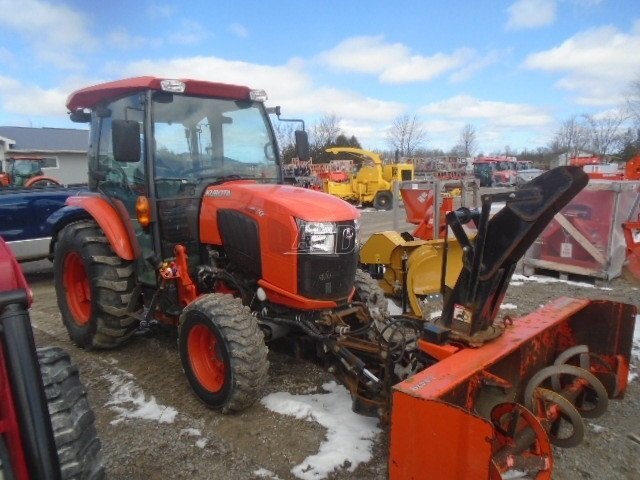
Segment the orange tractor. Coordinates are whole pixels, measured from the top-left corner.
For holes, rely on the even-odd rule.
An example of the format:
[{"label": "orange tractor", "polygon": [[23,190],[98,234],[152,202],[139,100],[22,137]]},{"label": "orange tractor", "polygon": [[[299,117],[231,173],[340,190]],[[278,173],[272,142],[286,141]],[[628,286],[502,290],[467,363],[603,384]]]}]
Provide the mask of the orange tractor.
[{"label": "orange tractor", "polygon": [[43,158],[34,156],[20,156],[6,159],[6,173],[0,172],[0,186],[33,187],[42,187],[61,184],[60,182],[53,178],[45,175],[42,170],[42,166]]},{"label": "orange tractor", "polygon": [[[88,194],[69,197],[66,217],[74,221],[56,226],[54,269],[58,303],[70,337],[78,346],[95,349],[116,347],[127,341],[139,327],[161,322],[176,326],[182,366],[194,392],[207,406],[226,412],[241,411],[255,402],[268,375],[267,345],[288,347],[294,353],[328,367],[351,392],[355,411],[392,418],[390,475],[399,478],[497,478],[498,473],[520,465],[549,479],[552,462],[548,440],[566,413],[600,414],[608,396],[620,396],[625,391],[635,310],[632,306],[563,299],[525,322],[493,322],[518,259],[552,217],[587,183],[585,174],[569,166],[546,173],[515,193],[502,194],[508,205],[489,221],[489,207],[495,197],[484,197],[481,213],[464,209],[446,215],[465,256],[456,285],[444,286],[445,300],[442,317],[434,321],[405,315],[390,317],[382,288],[358,267],[359,213],[346,202],[321,192],[283,185],[277,146],[264,104],[265,92],[219,83],[139,77],[89,87],[71,94],[67,104],[73,120],[91,123]],[[298,159],[308,159],[308,144],[304,132],[296,132]],[[477,223],[478,235],[470,241],[461,225],[468,220]],[[550,373],[545,369],[559,353],[559,365]],[[572,443],[581,435],[574,415],[575,434]]]}]

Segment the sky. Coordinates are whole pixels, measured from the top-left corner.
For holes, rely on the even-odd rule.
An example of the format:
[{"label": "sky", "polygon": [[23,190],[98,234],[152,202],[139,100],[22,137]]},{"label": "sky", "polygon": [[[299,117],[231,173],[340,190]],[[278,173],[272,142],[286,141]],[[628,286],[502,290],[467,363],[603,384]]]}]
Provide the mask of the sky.
[{"label": "sky", "polygon": [[267,90],[267,106],[281,105],[284,117],[304,118],[309,126],[324,116],[335,115],[344,134],[356,136],[365,149],[386,149],[388,129],[400,115],[417,116],[427,132],[426,147],[448,150],[458,142],[463,125],[470,124],[475,128],[480,152],[488,153],[544,147],[564,120],[579,114],[605,115],[623,105],[632,81],[640,77],[640,0],[561,0],[337,1],[273,0],[268,2],[200,0],[181,1],[0,0],[0,125],[77,128],[67,117],[65,103],[70,92],[96,83],[134,76],[149,75],[171,78],[192,78],[238,84]]}]

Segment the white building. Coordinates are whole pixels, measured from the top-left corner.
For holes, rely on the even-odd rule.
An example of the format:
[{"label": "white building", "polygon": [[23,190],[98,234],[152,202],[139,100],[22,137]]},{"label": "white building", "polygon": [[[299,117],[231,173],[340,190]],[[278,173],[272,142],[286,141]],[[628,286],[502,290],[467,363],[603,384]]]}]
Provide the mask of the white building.
[{"label": "white building", "polygon": [[72,184],[87,183],[88,177],[88,165],[87,156],[89,140],[89,130],[58,128],[39,128],[0,126],[0,159],[4,171],[6,171],[6,159],[24,156],[35,156],[43,158],[42,167],[43,173],[58,180],[63,184]]}]

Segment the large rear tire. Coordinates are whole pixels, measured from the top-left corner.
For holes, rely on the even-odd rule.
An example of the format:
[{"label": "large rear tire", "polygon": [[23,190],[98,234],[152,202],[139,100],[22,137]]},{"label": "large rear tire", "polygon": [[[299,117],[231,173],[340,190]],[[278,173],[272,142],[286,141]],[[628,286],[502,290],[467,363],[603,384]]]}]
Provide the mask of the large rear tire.
[{"label": "large rear tire", "polygon": [[137,328],[138,322],[126,313],[135,284],[134,263],[122,259],[114,253],[105,235],[95,221],[85,220],[68,225],[61,231],[56,245],[54,259],[54,274],[57,299],[64,323],[73,342],[82,348],[114,348],[126,342]]},{"label": "large rear tire", "polygon": [[230,295],[213,293],[201,296],[186,307],[180,317],[178,344],[182,365],[189,383],[199,399],[208,407],[227,413],[241,411],[252,405],[259,396],[262,388],[266,382],[269,364],[267,358],[268,350],[264,342],[264,337],[255,318],[241,300]]},{"label": "large rear tire", "polygon": [[95,416],[89,405],[85,388],[82,384],[77,369],[72,363],[68,354],[60,348],[54,347],[38,348],[38,358],[60,466],[63,480],[73,479],[92,480],[104,479],[105,475],[101,452],[101,445],[95,429]]}]

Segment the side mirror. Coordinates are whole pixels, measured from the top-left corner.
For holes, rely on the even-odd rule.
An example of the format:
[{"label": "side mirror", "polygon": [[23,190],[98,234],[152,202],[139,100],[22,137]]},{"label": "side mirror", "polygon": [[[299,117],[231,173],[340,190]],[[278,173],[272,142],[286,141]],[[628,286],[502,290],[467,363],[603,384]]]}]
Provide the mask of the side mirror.
[{"label": "side mirror", "polygon": [[90,122],[91,118],[91,114],[82,110],[77,110],[70,113],[70,119],[72,122],[79,123],[86,123]]},{"label": "side mirror", "polygon": [[307,132],[302,130],[295,130],[296,155],[300,161],[308,161],[310,158],[310,152],[308,136]]},{"label": "side mirror", "polygon": [[141,157],[140,125],[137,121],[129,120],[118,120],[114,119],[112,122],[112,141],[114,158],[117,162],[130,163],[135,163],[139,161]]}]

